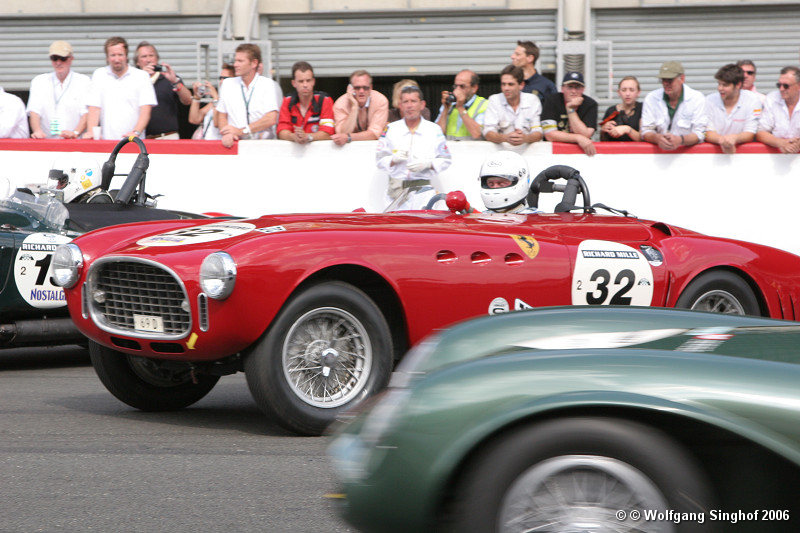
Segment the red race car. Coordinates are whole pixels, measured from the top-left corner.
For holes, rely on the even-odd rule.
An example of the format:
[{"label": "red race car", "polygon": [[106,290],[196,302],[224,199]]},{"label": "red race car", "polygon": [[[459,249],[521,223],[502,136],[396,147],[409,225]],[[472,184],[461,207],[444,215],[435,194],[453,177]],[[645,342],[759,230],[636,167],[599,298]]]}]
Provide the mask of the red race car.
[{"label": "red race car", "polygon": [[[540,192],[565,191],[556,213],[506,214],[473,212],[453,193],[447,198],[451,211],[422,210],[377,214],[362,213],[269,215],[257,219],[156,221],[96,230],[56,249],[53,276],[65,289],[70,312],[79,329],[91,339],[91,360],[103,384],[120,400],[143,411],[185,408],[208,394],[221,375],[242,371],[260,408],[283,426],[301,434],[319,434],[346,408],[362,401],[386,385],[395,362],[413,344],[436,329],[470,317],[542,306],[573,305],[667,306],[796,320],[800,310],[800,257],[765,246],[706,236],[661,222],[642,220],[623,213],[597,214],[581,176],[570,167],[551,167],[535,178],[529,199],[535,206]],[[583,197],[583,207],[574,207],[577,196]]]}]

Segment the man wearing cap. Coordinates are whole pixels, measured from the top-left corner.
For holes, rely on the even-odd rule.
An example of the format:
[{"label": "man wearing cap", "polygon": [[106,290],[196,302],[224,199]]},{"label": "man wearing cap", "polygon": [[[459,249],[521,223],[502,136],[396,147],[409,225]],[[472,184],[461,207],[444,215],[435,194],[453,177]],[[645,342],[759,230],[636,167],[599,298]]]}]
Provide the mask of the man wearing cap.
[{"label": "man wearing cap", "polygon": [[96,69],[93,74],[87,103],[88,107],[87,130],[83,137],[91,138],[94,127],[101,126],[101,138],[115,140],[131,136],[143,137],[151,115],[151,110],[157,103],[154,89],[146,72],[128,65],[128,43],[123,37],[110,37],[104,44],[108,66]]},{"label": "man wearing cap", "polygon": [[678,61],[667,61],[661,65],[658,75],[663,87],[649,93],[643,103],[641,127],[642,140],[658,145],[662,150],[670,151],[682,146],[690,146],[703,141],[707,124],[707,117],[705,111],[705,95],[685,84],[684,68]]},{"label": "man wearing cap", "polygon": [[74,58],[72,46],[67,41],[54,41],[49,48],[49,57],[54,71],[38,75],[31,82],[27,110],[30,119],[31,137],[36,139],[53,138],[73,139],[79,137],[86,128],[87,110],[85,99],[90,87],[90,78],[83,74],[72,71],[71,67]]},{"label": "man wearing cap", "polygon": [[587,155],[592,156],[596,153],[596,149],[591,140],[597,126],[598,103],[589,96],[584,95],[585,85],[583,73],[573,71],[566,73],[563,79],[561,92],[548,96],[544,101],[541,119],[545,139],[552,142],[564,142],[578,144]]},{"label": "man wearing cap", "polygon": [[783,153],[800,153],[800,110],[797,105],[800,100],[800,69],[793,66],[788,66],[781,69],[776,91],[770,92],[767,97],[759,123],[759,130],[756,135],[757,140],[769,146],[777,148]]}]

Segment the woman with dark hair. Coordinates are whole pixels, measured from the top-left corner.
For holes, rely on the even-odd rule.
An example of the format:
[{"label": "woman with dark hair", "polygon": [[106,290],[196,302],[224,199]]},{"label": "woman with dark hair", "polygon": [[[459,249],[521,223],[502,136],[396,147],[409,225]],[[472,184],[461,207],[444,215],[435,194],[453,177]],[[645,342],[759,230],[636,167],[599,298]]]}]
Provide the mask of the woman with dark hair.
[{"label": "woman with dark hair", "polygon": [[640,87],[637,78],[633,76],[626,76],[619,82],[618,93],[622,102],[608,108],[601,122],[601,141],[641,141],[641,136],[639,131],[642,112],[642,102],[637,101],[640,93]]}]

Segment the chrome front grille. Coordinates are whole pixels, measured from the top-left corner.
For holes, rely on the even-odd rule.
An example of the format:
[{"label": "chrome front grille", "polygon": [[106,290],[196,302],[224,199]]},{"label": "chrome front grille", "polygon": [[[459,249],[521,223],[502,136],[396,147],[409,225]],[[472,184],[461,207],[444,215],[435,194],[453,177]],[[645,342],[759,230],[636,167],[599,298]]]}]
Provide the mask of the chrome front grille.
[{"label": "chrome front grille", "polygon": [[[191,325],[191,316],[184,287],[174,274],[157,263],[141,260],[103,258],[94,264],[90,276],[89,299],[95,323],[107,331],[152,338],[178,338],[189,332]],[[145,331],[135,329],[134,315],[160,318],[163,322],[163,332]]]}]

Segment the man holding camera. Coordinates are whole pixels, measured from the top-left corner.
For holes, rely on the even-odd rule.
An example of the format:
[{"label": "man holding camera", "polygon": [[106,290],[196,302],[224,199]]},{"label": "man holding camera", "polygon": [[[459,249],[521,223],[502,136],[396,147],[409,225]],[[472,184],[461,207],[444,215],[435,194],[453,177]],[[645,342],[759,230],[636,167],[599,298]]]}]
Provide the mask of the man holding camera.
[{"label": "man holding camera", "polygon": [[157,104],[155,93],[146,73],[138,69],[128,67],[128,43],[123,37],[112,37],[107,39],[104,45],[108,66],[99,68],[93,74],[87,104],[88,108],[87,131],[83,138],[92,138],[94,128],[102,125],[100,138],[116,140],[133,135],[142,137],[150,118],[151,108]]},{"label": "man holding camera", "polygon": [[150,120],[147,126],[147,139],[179,139],[178,126],[178,102],[188,106],[192,100],[192,94],[168,63],[159,63],[159,56],[155,47],[144,40],[138,44],[135,54],[135,62],[137,67],[147,73],[154,88],[158,104],[152,109]]},{"label": "man holding camera", "polygon": [[465,69],[456,74],[452,91],[442,91],[441,105],[437,122],[448,140],[478,140],[482,138],[482,130],[484,122],[484,114],[488,106],[488,100],[477,95],[479,84],[479,77],[475,72]]}]

